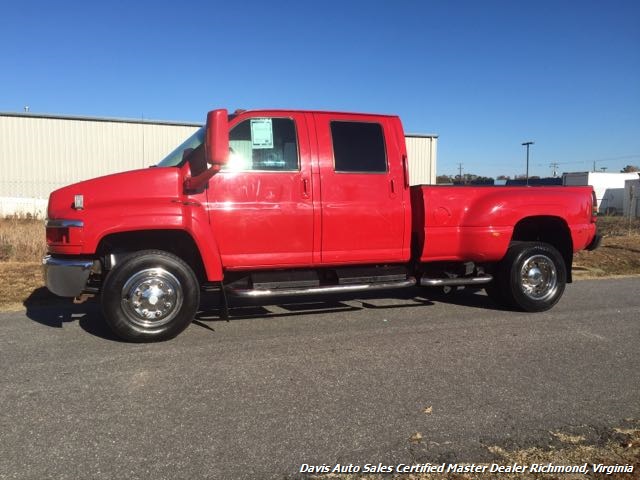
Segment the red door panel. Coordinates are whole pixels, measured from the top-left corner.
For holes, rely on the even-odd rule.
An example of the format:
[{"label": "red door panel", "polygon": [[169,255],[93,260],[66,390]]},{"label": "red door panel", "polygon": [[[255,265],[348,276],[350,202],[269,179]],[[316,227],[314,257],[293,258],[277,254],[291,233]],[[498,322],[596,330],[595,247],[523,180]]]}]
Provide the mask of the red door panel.
[{"label": "red door panel", "polygon": [[[408,260],[408,250],[405,246],[406,215],[408,194],[403,181],[402,152],[398,149],[395,129],[387,117],[366,118],[358,115],[315,113],[319,160],[322,232],[321,249],[321,260],[323,264],[397,262]],[[336,172],[331,122],[377,122],[381,126],[385,141],[387,167],[384,173]]]},{"label": "red door panel", "polygon": [[[245,165],[235,170],[232,165],[212,178],[209,191],[209,204],[211,224],[219,246],[223,266],[228,269],[242,269],[268,267],[304,266],[312,264],[313,248],[313,194],[308,133],[304,115],[296,113],[287,114],[264,111],[238,116],[230,123],[230,130],[234,135],[234,127],[245,128],[239,124],[250,119],[285,118],[293,119],[297,136],[297,149],[299,169],[294,171],[267,170],[280,168],[268,149],[253,150],[253,161],[260,161],[262,170],[248,170]],[[280,149],[289,156],[294,155],[295,148],[290,145]],[[243,146],[231,141],[232,149],[242,150]]]}]

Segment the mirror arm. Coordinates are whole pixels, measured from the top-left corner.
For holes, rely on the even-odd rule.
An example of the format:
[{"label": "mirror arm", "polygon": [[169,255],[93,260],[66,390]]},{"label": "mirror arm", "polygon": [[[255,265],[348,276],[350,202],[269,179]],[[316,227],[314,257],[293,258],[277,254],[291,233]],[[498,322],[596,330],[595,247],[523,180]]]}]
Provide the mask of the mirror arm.
[{"label": "mirror arm", "polygon": [[210,168],[198,175],[194,177],[189,176],[185,178],[184,183],[184,189],[187,191],[192,191],[201,189],[213,176],[221,170],[222,166],[218,164],[213,164]]}]

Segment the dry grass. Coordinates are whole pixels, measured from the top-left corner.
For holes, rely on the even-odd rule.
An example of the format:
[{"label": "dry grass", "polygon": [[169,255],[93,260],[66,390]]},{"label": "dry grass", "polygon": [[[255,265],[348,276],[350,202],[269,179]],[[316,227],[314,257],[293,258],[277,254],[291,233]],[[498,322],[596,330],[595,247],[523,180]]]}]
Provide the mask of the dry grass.
[{"label": "dry grass", "polygon": [[599,249],[592,251],[580,251],[574,257],[574,271],[577,279],[584,276],[595,277],[602,277],[616,275],[633,275],[640,274],[640,235],[634,234],[630,236],[613,236],[605,237],[602,244]]},{"label": "dry grass", "polygon": [[[30,297],[33,297],[34,292],[39,291],[39,296],[43,295],[42,287],[44,287],[42,268],[40,262],[0,262],[0,310],[19,310],[23,308],[24,301]],[[55,298],[53,294],[49,294],[52,300]]]},{"label": "dry grass", "polygon": [[622,217],[604,216],[598,218],[598,230],[604,237],[601,247],[594,251],[579,251],[574,258],[574,271],[576,278],[593,277],[600,277],[616,275],[633,275],[640,274],[640,219],[630,220]]},{"label": "dry grass", "polygon": [[[560,442],[558,446],[550,449],[532,448],[509,452],[499,449],[495,452],[501,457],[501,462],[525,464],[531,464],[580,465],[584,463],[610,465],[631,465],[635,467],[633,473],[614,473],[615,479],[635,479],[640,478],[640,423],[632,420],[632,427],[610,429],[594,442],[590,443],[580,435],[576,435],[560,432],[550,432]],[[577,478],[585,478],[584,474],[537,474],[535,478],[551,479],[560,477],[564,479]],[[590,478],[611,478],[611,475],[591,473]]]},{"label": "dry grass", "polygon": [[43,221],[11,218],[9,219],[0,219],[0,261],[25,262],[39,262],[46,251],[45,230]]},{"label": "dry grass", "polygon": [[[588,463],[587,473],[532,473],[528,471],[521,473],[489,473],[490,466],[486,473],[472,474],[439,473],[419,474],[393,474],[389,475],[369,474],[331,474],[309,476],[315,480],[327,479],[338,480],[459,480],[493,479],[498,478],[507,480],[528,479],[556,480],[597,479],[614,478],[618,480],[635,480],[640,478],[640,425],[637,421],[627,420],[628,426],[611,429],[601,433],[589,441],[580,436],[559,432],[549,432],[555,439],[554,446],[545,449],[536,447],[510,451],[497,446],[491,446],[487,448],[496,458],[493,463],[503,466],[516,464],[530,466],[534,464],[543,465],[573,465],[578,466]],[[592,464],[612,465],[634,465],[633,473],[615,473],[611,475],[592,472]],[[476,463],[476,465],[492,465],[488,463]],[[427,462],[414,462],[420,464]]]},{"label": "dry grass", "polygon": [[52,294],[48,294],[42,289],[44,285],[41,264],[41,260],[46,251],[45,230],[43,220],[10,218],[8,219],[0,219],[0,310],[17,310],[23,308],[24,301],[29,298],[39,301],[52,301],[56,298]]},{"label": "dry grass", "polygon": [[598,228],[603,235],[609,237],[631,235],[640,235],[640,218],[633,219],[617,216],[602,216],[597,219]]}]

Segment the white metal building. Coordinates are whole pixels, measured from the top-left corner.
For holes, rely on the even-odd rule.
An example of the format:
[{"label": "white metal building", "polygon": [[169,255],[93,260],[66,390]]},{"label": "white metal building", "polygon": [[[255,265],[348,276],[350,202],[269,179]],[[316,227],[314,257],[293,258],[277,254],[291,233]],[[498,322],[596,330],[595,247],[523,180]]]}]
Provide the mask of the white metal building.
[{"label": "white metal building", "polygon": [[43,216],[49,194],[53,190],[74,182],[111,173],[145,167],[156,163],[198,128],[198,124],[43,115],[12,113],[0,113],[0,214],[4,216],[19,213]]},{"label": "white metal building", "polygon": [[436,184],[436,172],[437,144],[438,136],[431,134],[406,134],[406,140],[407,156],[409,171],[409,181],[410,185],[431,184]]},{"label": "white metal building", "polygon": [[572,186],[576,186],[591,185],[595,191],[599,214],[623,214],[623,203],[625,187],[625,180],[631,180],[638,179],[638,173],[588,172],[563,173],[563,185]]},{"label": "white metal building", "polygon": [[[42,218],[46,213],[46,202],[51,191],[74,182],[112,173],[150,166],[158,162],[198,128],[201,124],[174,122],[47,115],[24,113],[0,113],[0,216],[27,214]],[[411,184],[436,184],[436,170],[437,135],[407,135],[408,160]]]}]

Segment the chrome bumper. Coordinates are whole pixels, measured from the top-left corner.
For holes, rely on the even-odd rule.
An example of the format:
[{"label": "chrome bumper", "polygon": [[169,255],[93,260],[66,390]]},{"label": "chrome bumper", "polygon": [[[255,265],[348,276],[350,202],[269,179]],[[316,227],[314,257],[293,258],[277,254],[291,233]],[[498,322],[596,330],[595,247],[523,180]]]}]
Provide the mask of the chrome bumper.
[{"label": "chrome bumper", "polygon": [[95,263],[98,262],[97,268],[99,268],[99,261],[91,259],[72,259],[58,258],[48,255],[43,258],[42,262],[44,271],[44,278],[46,287],[53,293],[62,297],[75,297],[81,294],[86,285]]}]

